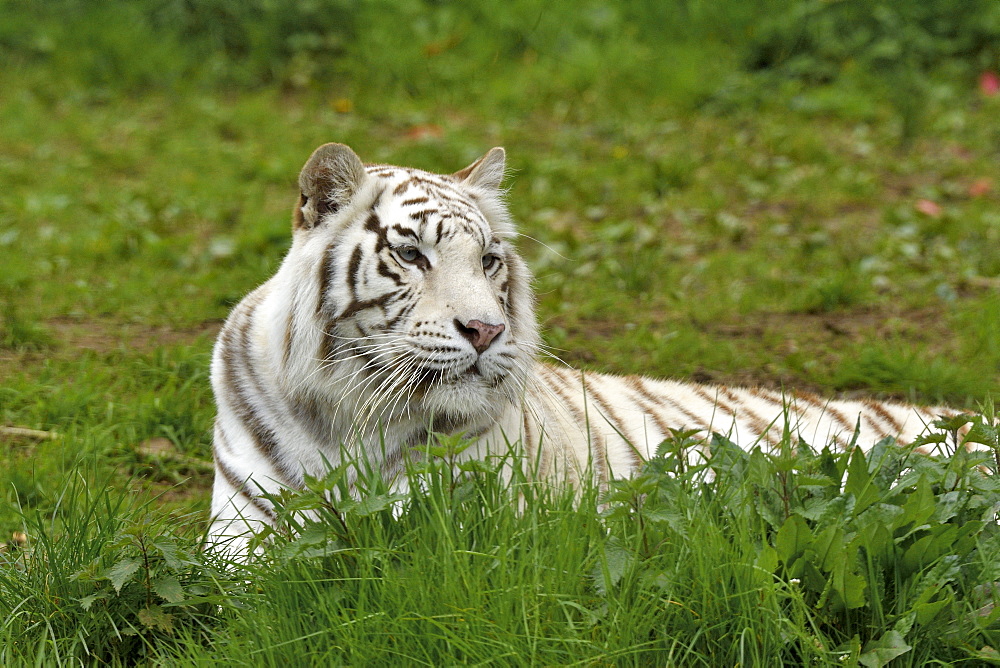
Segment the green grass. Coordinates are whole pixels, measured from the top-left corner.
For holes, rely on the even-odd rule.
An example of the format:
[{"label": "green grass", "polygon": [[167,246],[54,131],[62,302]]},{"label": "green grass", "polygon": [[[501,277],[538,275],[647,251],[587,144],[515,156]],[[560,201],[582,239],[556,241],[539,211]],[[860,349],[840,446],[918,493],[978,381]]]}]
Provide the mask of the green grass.
[{"label": "green grass", "polygon": [[[753,489],[753,481],[719,480],[710,494],[682,491],[641,530],[592,500],[574,504],[559,491],[532,490],[521,511],[513,490],[483,474],[471,485],[430,492],[394,521],[386,511],[356,518],[358,534],[341,557],[285,556],[236,578],[197,553],[211,486],[208,363],[213,336],[230,307],[274,270],[288,246],[296,174],[313,148],[329,140],[349,143],[364,159],[452,172],[498,144],[509,150],[509,203],[524,235],[519,245],[535,272],[546,343],[571,364],[598,370],[890,397],[975,408],[996,392],[1000,378],[1000,183],[996,175],[999,99],[976,90],[977,75],[998,66],[1000,26],[995,2],[827,3],[584,2],[428,3],[137,2],[102,6],[76,0],[0,2],[0,424],[51,432],[51,439],[3,436],[0,451],[0,540],[26,532],[26,551],[9,540],[0,582],[0,663],[212,663],[214,656],[242,657],[248,665],[317,663],[661,663],[719,665],[855,661],[894,628],[914,647],[899,662],[972,659],[996,643],[993,616],[973,617],[997,550],[985,528],[954,581],[948,610],[971,625],[903,628],[915,603],[898,590],[898,610],[868,605],[841,618],[792,585],[785,563],[757,561],[783,525],[722,501]],[[654,555],[635,548],[665,521],[672,534]],[[126,583],[109,570],[148,557]]]},{"label": "green grass", "polygon": [[107,480],[85,484],[88,462],[79,467],[50,510],[23,513],[27,544],[8,549],[0,576],[0,595],[12,606],[0,631],[0,656],[6,665],[73,662],[209,665],[224,657],[227,665],[348,664],[650,665],[884,665],[881,659],[899,657],[894,666],[996,659],[997,615],[992,608],[1000,542],[991,511],[1000,494],[997,478],[985,476],[965,453],[932,458],[884,443],[870,455],[809,451],[747,454],[722,439],[713,443],[713,470],[678,465],[694,442],[679,433],[637,478],[599,490],[587,482],[575,491],[500,474],[505,460],[466,463],[458,473],[447,456],[410,469],[411,494],[391,494],[377,477],[361,476],[362,501],[329,502],[328,490],[346,490],[346,465],[278,500],[283,525],[268,538],[269,550],[246,566],[227,565],[197,551],[196,534],[161,513],[155,499],[143,501]]}]

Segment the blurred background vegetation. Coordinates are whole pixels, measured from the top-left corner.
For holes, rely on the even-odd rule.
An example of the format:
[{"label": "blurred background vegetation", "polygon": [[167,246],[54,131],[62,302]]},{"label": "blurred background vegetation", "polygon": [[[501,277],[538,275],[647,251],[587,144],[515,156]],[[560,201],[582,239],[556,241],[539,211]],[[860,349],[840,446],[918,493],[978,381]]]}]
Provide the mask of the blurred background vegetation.
[{"label": "blurred background vegetation", "polygon": [[232,89],[336,90],[365,99],[402,94],[461,104],[472,95],[524,111],[580,92],[603,97],[607,105],[629,94],[691,107],[714,101],[734,103],[732,89],[750,85],[740,74],[764,74],[815,85],[847,78],[886,92],[908,114],[922,105],[907,98],[929,93],[928,73],[970,81],[983,70],[997,67],[1000,8],[989,0],[903,2],[848,0],[751,0],[735,4],[698,0],[630,0],[625,2],[512,0],[503,4],[433,0],[307,0],[299,3],[282,0],[142,0],[96,3],[85,0],[4,0],[0,39],[7,67],[44,66],[56,85],[71,81],[99,92],[199,88]]},{"label": "blurred background vegetation", "polygon": [[845,0],[754,0],[738,3],[717,3],[695,0],[545,2],[516,0],[502,4],[432,0],[307,0],[299,3],[282,0],[142,0],[96,3],[85,0],[4,0],[0,40],[8,67],[38,64],[48,67],[56,79],[94,87],[137,92],[163,86],[318,88],[328,92],[330,85],[434,97],[498,94],[493,78],[501,74],[522,86],[538,85],[543,96],[522,101],[528,108],[567,92],[586,90],[618,94],[639,89],[645,95],[686,98],[684,104],[702,104],[737,72],[768,72],[813,83],[826,83],[867,69],[871,84],[889,77],[919,88],[921,76],[932,72],[969,78],[997,64],[1000,9],[990,0],[904,2]]},{"label": "blurred background vegetation", "polygon": [[[298,170],[315,145],[328,141],[349,142],[364,159],[453,172],[499,143],[509,148],[511,207],[525,235],[520,245],[535,270],[546,340],[568,363],[606,370],[974,405],[996,390],[1000,372],[1000,203],[996,165],[1000,152],[1000,4],[992,0],[748,0],[740,3],[685,0],[451,2],[442,0],[134,0],[127,2],[0,0],[0,422],[63,433],[112,468],[168,485],[185,479],[196,503],[204,503],[212,410],[206,372],[212,338],[231,306],[274,270],[289,242],[288,218]],[[64,470],[48,456],[66,448],[35,445],[4,455],[38,468],[5,467],[18,499],[43,499],[38,474]]]}]

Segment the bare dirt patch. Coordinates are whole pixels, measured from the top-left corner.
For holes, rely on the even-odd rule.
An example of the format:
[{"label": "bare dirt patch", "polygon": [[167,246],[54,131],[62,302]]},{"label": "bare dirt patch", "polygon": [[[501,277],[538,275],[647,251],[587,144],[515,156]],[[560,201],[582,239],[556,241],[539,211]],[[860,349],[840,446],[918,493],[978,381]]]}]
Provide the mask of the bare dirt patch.
[{"label": "bare dirt patch", "polygon": [[83,351],[93,351],[99,353],[123,352],[145,354],[160,348],[198,344],[213,340],[223,323],[218,320],[205,321],[191,327],[173,328],[166,326],[153,326],[141,323],[124,323],[110,319],[93,318],[81,319],[66,317],[57,317],[44,321],[44,327],[51,339],[51,344],[42,348],[22,349],[0,349],[0,378],[11,377],[14,373],[23,372],[53,359],[71,359]]},{"label": "bare dirt patch", "polygon": [[135,352],[147,353],[159,348],[180,345],[192,345],[205,337],[214,337],[221,327],[221,321],[206,321],[189,328],[173,328],[165,326],[152,326],[140,323],[122,323],[111,320],[94,319],[82,320],[64,317],[47,320],[45,325],[61,348],[78,350],[85,349],[100,352],[106,352],[123,349]]},{"label": "bare dirt patch", "polygon": [[[858,345],[873,342],[898,340],[921,349],[931,356],[947,357],[954,354],[955,338],[948,318],[935,308],[906,309],[888,305],[820,313],[782,312],[759,312],[725,320],[695,323],[706,339],[744,343],[748,360],[756,360],[743,369],[728,370],[700,367],[690,373],[689,378],[695,381],[747,386],[761,386],[777,389],[790,387],[827,394],[829,389],[792,370],[785,362],[792,358],[805,356],[824,368],[834,368],[848,351]],[[622,323],[603,320],[590,319],[559,324],[565,327],[573,339],[586,341],[579,349],[557,353],[569,364],[607,364],[609,360],[601,358],[600,351],[611,340],[623,335]],[[649,318],[647,324],[670,329],[670,320],[679,314]]]},{"label": "bare dirt patch", "polygon": [[824,313],[757,313],[746,316],[737,323],[732,322],[706,326],[706,331],[727,338],[759,337],[769,332],[777,332],[790,341],[821,344],[845,340],[859,342],[877,339],[904,338],[910,341],[926,343],[945,340],[950,329],[940,310],[929,308],[903,310],[889,306],[878,308],[873,307]]}]

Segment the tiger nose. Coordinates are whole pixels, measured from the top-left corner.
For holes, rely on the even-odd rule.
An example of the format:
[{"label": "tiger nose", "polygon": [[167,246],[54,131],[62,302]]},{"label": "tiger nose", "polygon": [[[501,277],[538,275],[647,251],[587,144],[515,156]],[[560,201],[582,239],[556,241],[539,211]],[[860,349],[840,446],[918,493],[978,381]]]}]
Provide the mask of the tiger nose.
[{"label": "tiger nose", "polygon": [[471,320],[463,325],[460,320],[454,320],[457,331],[470,342],[478,353],[485,351],[505,328],[505,324],[488,324],[478,320]]}]

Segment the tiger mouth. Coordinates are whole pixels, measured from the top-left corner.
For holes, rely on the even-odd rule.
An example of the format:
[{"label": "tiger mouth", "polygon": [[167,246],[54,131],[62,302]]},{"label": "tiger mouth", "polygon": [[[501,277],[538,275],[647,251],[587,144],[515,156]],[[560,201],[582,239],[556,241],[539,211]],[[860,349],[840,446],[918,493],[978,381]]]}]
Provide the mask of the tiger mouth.
[{"label": "tiger mouth", "polygon": [[[419,369],[415,374],[418,387],[426,390],[434,386],[447,385],[460,385],[474,382],[478,380],[488,380],[475,362],[461,371],[457,371],[426,368]],[[490,379],[490,385],[497,385],[502,378]]]},{"label": "tiger mouth", "polygon": [[417,372],[417,376],[421,385],[452,384],[466,382],[471,378],[482,377],[481,371],[474,364],[459,372],[437,369],[423,368]]}]

